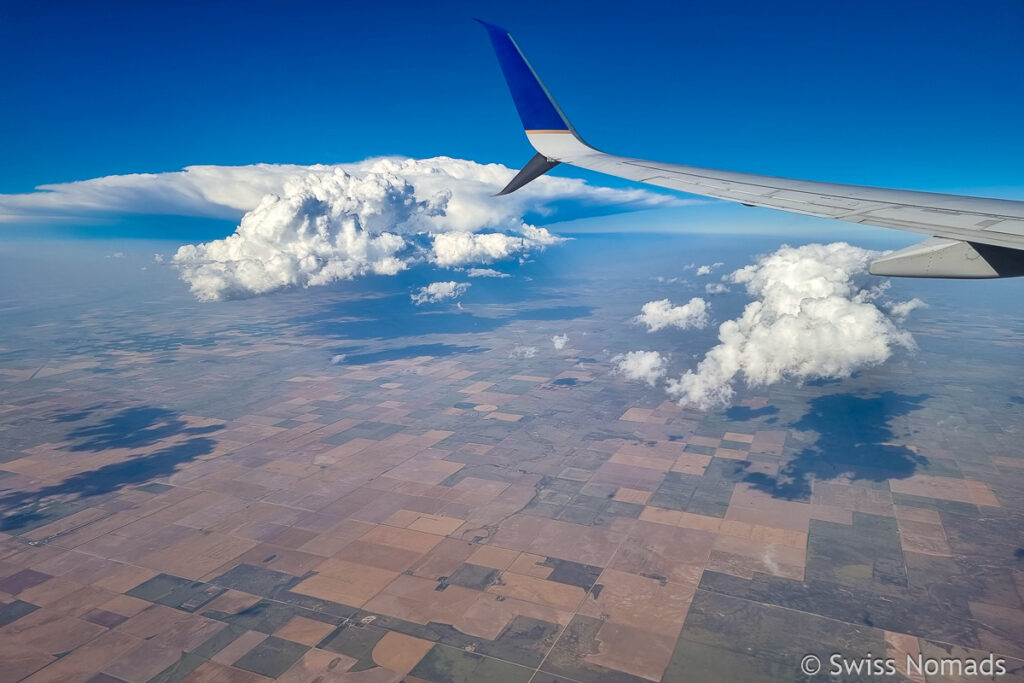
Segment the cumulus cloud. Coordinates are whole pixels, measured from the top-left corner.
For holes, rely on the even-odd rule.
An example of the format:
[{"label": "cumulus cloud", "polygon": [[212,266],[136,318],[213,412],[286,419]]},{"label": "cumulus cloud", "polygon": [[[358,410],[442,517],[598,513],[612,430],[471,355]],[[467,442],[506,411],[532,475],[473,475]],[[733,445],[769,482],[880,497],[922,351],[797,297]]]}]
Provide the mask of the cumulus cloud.
[{"label": "cumulus cloud", "polygon": [[436,303],[461,297],[470,286],[470,283],[459,283],[452,281],[445,282],[435,282],[420,288],[409,296],[417,306],[426,303]]},{"label": "cumulus cloud", "polygon": [[195,295],[202,300],[216,300],[256,295],[289,286],[312,286],[369,274],[392,275],[406,268],[409,244],[403,235],[423,228],[425,219],[444,210],[442,198],[419,201],[411,185],[392,173],[376,173],[358,177],[339,169],[319,174],[311,174],[287,184],[283,196],[267,195],[241,221],[235,232],[226,238],[205,243],[179,247],[172,261]]},{"label": "cumulus cloud", "polygon": [[686,304],[674,307],[669,299],[648,302],[641,308],[641,314],[633,319],[635,323],[646,325],[650,333],[668,327],[676,327],[680,329],[697,328],[704,328],[708,323],[708,311],[710,307],[705,300],[695,296]]},{"label": "cumulus cloud", "polygon": [[469,268],[466,272],[467,276],[472,278],[477,277],[500,278],[507,278],[511,276],[509,274],[490,268]]},{"label": "cumulus cloud", "polygon": [[708,275],[714,270],[724,265],[724,262],[717,262],[710,265],[703,265],[699,266],[696,270],[696,275],[701,276]]},{"label": "cumulus cloud", "polygon": [[705,292],[710,295],[715,295],[727,293],[731,291],[729,287],[724,284],[720,283],[709,283],[705,285]]},{"label": "cumulus cloud", "polygon": [[611,359],[615,366],[615,372],[622,375],[631,380],[642,381],[653,387],[666,373],[666,359],[659,353],[655,351],[632,351],[625,354],[616,355]]},{"label": "cumulus cloud", "polygon": [[434,235],[431,260],[443,267],[459,266],[469,263],[487,263],[508,258],[516,254],[532,249],[541,249],[565,240],[552,234],[546,229],[523,224],[520,228],[520,234],[516,235],[494,232],[481,233],[459,232],[447,232]]},{"label": "cumulus cloud", "polygon": [[126,256],[123,251],[117,251],[106,256],[106,258],[120,259],[124,259]]},{"label": "cumulus cloud", "polygon": [[904,302],[893,302],[888,305],[889,313],[895,318],[901,322],[905,321],[909,314],[913,311],[919,308],[924,308],[928,305],[918,298],[914,298]]},{"label": "cumulus cloud", "polygon": [[562,350],[566,345],[568,341],[568,334],[563,334],[561,335],[556,335],[552,337],[552,340],[555,350]]},{"label": "cumulus cloud", "polygon": [[734,383],[741,379],[751,386],[763,386],[787,379],[801,381],[817,378],[846,378],[859,369],[887,361],[895,348],[915,349],[913,338],[876,303],[886,288],[866,285],[867,266],[881,254],[842,243],[784,247],[729,275],[727,281],[744,286],[752,299],[739,318],[721,323],[718,344],[705,355],[696,368],[668,382],[669,393],[680,402],[706,407],[728,404],[734,393]]},{"label": "cumulus cloud", "polygon": [[509,359],[524,359],[533,358],[537,352],[537,348],[533,346],[517,345],[509,352]]}]

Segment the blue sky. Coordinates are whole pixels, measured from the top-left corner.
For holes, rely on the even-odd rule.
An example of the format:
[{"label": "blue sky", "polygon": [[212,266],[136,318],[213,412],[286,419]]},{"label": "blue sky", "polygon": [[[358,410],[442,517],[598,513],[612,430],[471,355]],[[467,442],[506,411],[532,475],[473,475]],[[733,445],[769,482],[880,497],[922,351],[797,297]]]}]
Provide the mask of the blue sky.
[{"label": "blue sky", "polygon": [[[924,189],[1018,195],[1024,146],[1020,117],[1024,107],[1024,4],[995,0],[981,3],[888,2],[830,3],[603,3],[597,2],[433,3],[182,3],[26,4],[7,8],[0,29],[0,70],[7,104],[0,109],[0,193],[25,192],[37,185],[113,174],[177,170],[189,164],[307,163],[349,161],[375,155],[451,156],[518,166],[531,156],[484,31],[470,19],[477,15],[509,28],[577,128],[592,144],[613,152],[682,163],[823,180]],[[624,183],[562,167],[555,174],[575,175],[613,186]]]}]

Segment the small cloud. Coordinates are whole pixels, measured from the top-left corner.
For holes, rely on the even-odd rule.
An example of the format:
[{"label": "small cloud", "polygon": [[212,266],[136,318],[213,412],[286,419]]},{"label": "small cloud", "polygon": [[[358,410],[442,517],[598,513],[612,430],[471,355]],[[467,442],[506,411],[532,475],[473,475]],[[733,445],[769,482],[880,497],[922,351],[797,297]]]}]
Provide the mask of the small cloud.
[{"label": "small cloud", "polygon": [[438,303],[442,301],[456,299],[463,295],[471,285],[468,283],[459,283],[452,281],[445,282],[436,282],[420,288],[415,292],[410,295],[411,300],[418,306],[427,303]]},{"label": "small cloud", "polygon": [[533,358],[537,352],[537,348],[533,346],[517,345],[509,352],[509,359],[524,359]]},{"label": "small cloud", "polygon": [[[477,233],[467,232],[447,232],[434,235],[431,260],[440,266],[454,266],[472,263],[487,263],[508,258],[527,250],[534,249],[540,250],[546,247],[563,242],[565,239],[552,234],[546,229],[523,224],[519,235],[512,235],[496,232]],[[520,265],[527,262],[520,256]]]},{"label": "small cloud", "polygon": [[705,327],[708,323],[708,311],[710,307],[705,300],[695,297],[685,304],[680,306],[673,306],[669,299],[648,302],[643,305],[641,314],[633,319],[635,323],[646,325],[649,332],[657,331],[669,326],[681,329],[695,328],[700,329]]},{"label": "small cloud", "polygon": [[120,259],[124,259],[126,256],[123,251],[118,251],[113,253],[106,256],[106,258]]},{"label": "small cloud", "polygon": [[890,314],[901,322],[905,321],[908,315],[913,311],[919,308],[926,308],[927,304],[918,298],[914,298],[908,301],[893,303],[888,306]]},{"label": "small cloud", "polygon": [[552,336],[552,340],[555,350],[562,350],[566,345],[568,341],[568,334],[564,334],[560,335]]},{"label": "small cloud", "polygon": [[722,262],[717,262],[710,265],[703,265],[698,267],[696,271],[696,275],[700,276],[709,275],[713,271],[718,268],[725,264]]},{"label": "small cloud", "polygon": [[614,372],[622,375],[628,379],[638,381],[642,381],[653,387],[666,373],[666,358],[656,351],[632,351],[627,353],[614,356],[611,360],[615,365]]},{"label": "small cloud", "polygon": [[154,262],[159,264],[164,262],[165,258],[163,254],[159,253],[155,253],[153,258]]},{"label": "small cloud", "polygon": [[705,285],[705,290],[707,294],[711,295],[715,295],[727,293],[731,291],[727,286],[721,283],[709,283]]},{"label": "small cloud", "polygon": [[330,362],[331,365],[339,365],[343,363],[346,357],[346,354],[336,354],[331,357]]},{"label": "small cloud", "polygon": [[467,276],[472,278],[477,277],[500,278],[507,278],[511,276],[509,274],[490,268],[469,268],[466,272]]}]

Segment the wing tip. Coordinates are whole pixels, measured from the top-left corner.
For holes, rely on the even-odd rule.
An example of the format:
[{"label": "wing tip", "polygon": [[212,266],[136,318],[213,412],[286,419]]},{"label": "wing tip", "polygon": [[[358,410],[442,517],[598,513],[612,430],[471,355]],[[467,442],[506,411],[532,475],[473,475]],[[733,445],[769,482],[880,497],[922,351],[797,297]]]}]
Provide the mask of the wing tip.
[{"label": "wing tip", "polygon": [[472,17],[472,20],[480,24],[489,30],[494,30],[499,31],[503,33],[509,33],[506,29],[491,22],[481,19],[478,17]]},{"label": "wing tip", "polygon": [[567,120],[508,31],[502,27],[478,18],[473,18],[486,29],[499,64],[520,117],[524,130],[572,130]]}]

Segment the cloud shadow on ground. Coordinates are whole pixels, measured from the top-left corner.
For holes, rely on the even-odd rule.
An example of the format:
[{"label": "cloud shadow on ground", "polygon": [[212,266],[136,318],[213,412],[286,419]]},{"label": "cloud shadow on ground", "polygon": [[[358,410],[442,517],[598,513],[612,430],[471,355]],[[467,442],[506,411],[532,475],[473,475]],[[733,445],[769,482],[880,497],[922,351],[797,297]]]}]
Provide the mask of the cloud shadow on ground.
[{"label": "cloud shadow on ground", "polygon": [[791,500],[806,500],[810,498],[812,481],[832,480],[840,477],[878,482],[909,477],[921,466],[928,461],[905,446],[894,444],[897,439],[890,426],[893,419],[920,409],[930,395],[908,395],[885,391],[875,396],[863,397],[847,393],[822,396],[811,401],[810,408],[800,419],[790,425],[794,429],[818,433],[815,442],[799,451],[783,465],[776,477],[757,472],[748,474],[744,480],[775,497]]},{"label": "cloud shadow on ground", "polygon": [[731,421],[747,421],[754,420],[759,418],[777,415],[779,411],[775,406],[766,406],[755,409],[745,406],[731,406],[726,411],[726,417]]},{"label": "cloud shadow on ground", "polygon": [[483,353],[488,348],[476,345],[461,345],[438,343],[420,344],[355,354],[344,348],[335,350],[334,354],[345,354],[345,359],[336,364],[341,366],[354,365],[360,365],[413,358],[422,356],[445,357],[454,355]]},{"label": "cloud shadow on ground", "polygon": [[594,309],[589,306],[555,306],[515,311],[506,315],[482,316],[463,309],[454,309],[451,302],[415,307],[406,294],[373,298],[348,300],[330,304],[315,312],[291,319],[290,324],[303,333],[331,338],[358,340],[403,338],[436,334],[449,335],[490,332],[516,321],[546,321],[567,320],[590,316]]},{"label": "cloud shadow on ground", "polygon": [[[157,407],[139,406],[124,409],[93,424],[79,426],[69,432],[68,438],[72,443],[67,450],[74,452],[100,452],[112,449],[144,449],[165,441],[169,443],[156,450],[129,456],[123,460],[71,475],[62,481],[36,490],[12,490],[0,495],[0,511],[6,513],[0,520],[0,531],[20,533],[72,514],[83,508],[77,501],[113,493],[127,486],[144,483],[173,474],[181,465],[213,451],[217,442],[206,435],[224,428],[222,424],[191,428],[176,412]],[[52,418],[60,423],[90,418],[99,408],[57,414]]]}]

